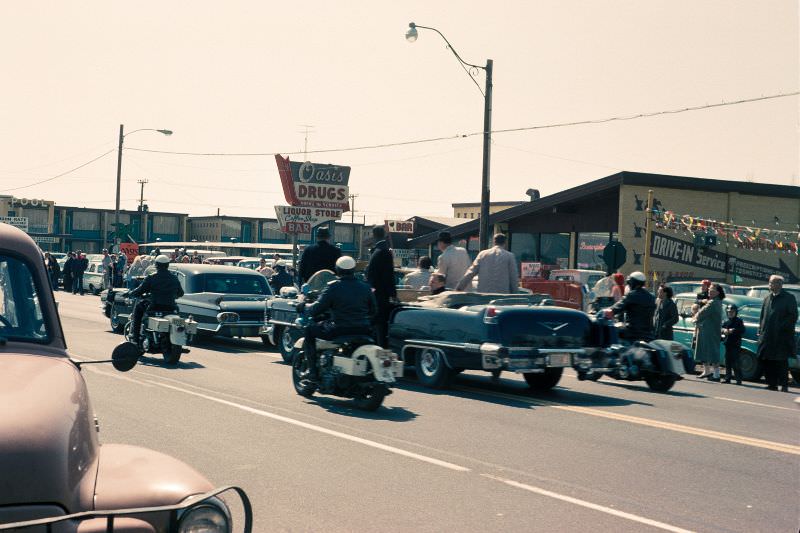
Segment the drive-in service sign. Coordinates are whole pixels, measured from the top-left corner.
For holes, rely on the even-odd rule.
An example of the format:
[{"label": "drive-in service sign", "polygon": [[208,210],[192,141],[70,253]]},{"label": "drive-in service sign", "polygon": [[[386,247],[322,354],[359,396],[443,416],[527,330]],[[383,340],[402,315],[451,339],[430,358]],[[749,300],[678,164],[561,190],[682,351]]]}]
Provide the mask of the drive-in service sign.
[{"label": "drive-in service sign", "polygon": [[350,171],[350,167],[327,164],[314,163],[307,161],[302,163],[292,162],[276,153],[276,160],[286,200],[291,206],[299,206],[338,209],[342,211],[349,211],[349,189],[348,184]]}]

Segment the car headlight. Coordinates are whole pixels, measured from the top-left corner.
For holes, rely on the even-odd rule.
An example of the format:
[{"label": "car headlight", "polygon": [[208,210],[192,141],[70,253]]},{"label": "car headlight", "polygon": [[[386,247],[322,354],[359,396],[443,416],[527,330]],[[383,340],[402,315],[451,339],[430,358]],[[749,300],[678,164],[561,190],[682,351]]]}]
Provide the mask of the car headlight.
[{"label": "car headlight", "polygon": [[230,533],[231,529],[230,519],[226,511],[216,505],[210,504],[201,504],[190,508],[184,512],[180,519],[178,533]]}]

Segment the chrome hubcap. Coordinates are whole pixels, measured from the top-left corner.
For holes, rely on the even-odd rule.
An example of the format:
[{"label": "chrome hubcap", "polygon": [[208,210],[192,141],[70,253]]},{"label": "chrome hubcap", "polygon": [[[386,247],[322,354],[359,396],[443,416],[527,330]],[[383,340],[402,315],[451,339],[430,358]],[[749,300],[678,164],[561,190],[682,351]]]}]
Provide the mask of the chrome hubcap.
[{"label": "chrome hubcap", "polygon": [[421,356],[421,371],[427,376],[434,376],[438,370],[440,362],[439,354],[433,350],[425,350]]}]

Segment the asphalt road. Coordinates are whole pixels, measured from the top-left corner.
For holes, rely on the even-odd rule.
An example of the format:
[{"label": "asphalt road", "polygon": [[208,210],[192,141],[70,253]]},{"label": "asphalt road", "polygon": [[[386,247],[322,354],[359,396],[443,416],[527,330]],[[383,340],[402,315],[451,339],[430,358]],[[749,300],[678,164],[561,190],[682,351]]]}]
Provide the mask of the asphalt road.
[{"label": "asphalt road", "polygon": [[[800,525],[800,409],[796,387],[788,394],[764,390],[764,384],[726,385],[687,378],[667,394],[650,393],[644,384],[617,381],[579,382],[569,370],[551,393],[533,396],[515,375],[507,374],[494,386],[483,373],[463,374],[449,392],[422,389],[411,376],[403,381],[377,413],[355,411],[348,400],[317,396],[309,401],[294,394],[289,369],[275,349],[264,347],[260,341],[220,339],[195,345],[176,368],[166,368],[158,358],[149,358],[125,375],[106,365],[86,365],[83,371],[100,424],[101,442],[118,442],[144,446],[173,455],[200,470],[216,485],[236,484],[244,488],[253,500],[257,531],[644,531],[797,532]],[[81,359],[106,359],[122,337],[112,333],[95,297],[58,293],[57,297],[71,355]]]}]

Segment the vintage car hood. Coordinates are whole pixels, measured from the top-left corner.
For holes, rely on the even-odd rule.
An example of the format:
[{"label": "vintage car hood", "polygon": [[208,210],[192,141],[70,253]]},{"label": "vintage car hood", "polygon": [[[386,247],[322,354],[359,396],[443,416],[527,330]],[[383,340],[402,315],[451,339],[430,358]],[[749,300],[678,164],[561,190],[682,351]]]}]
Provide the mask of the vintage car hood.
[{"label": "vintage car hood", "polygon": [[91,508],[97,469],[98,441],[85,383],[78,369],[66,357],[59,357],[11,354],[0,351],[0,505],[47,503],[63,506],[69,513]]}]

